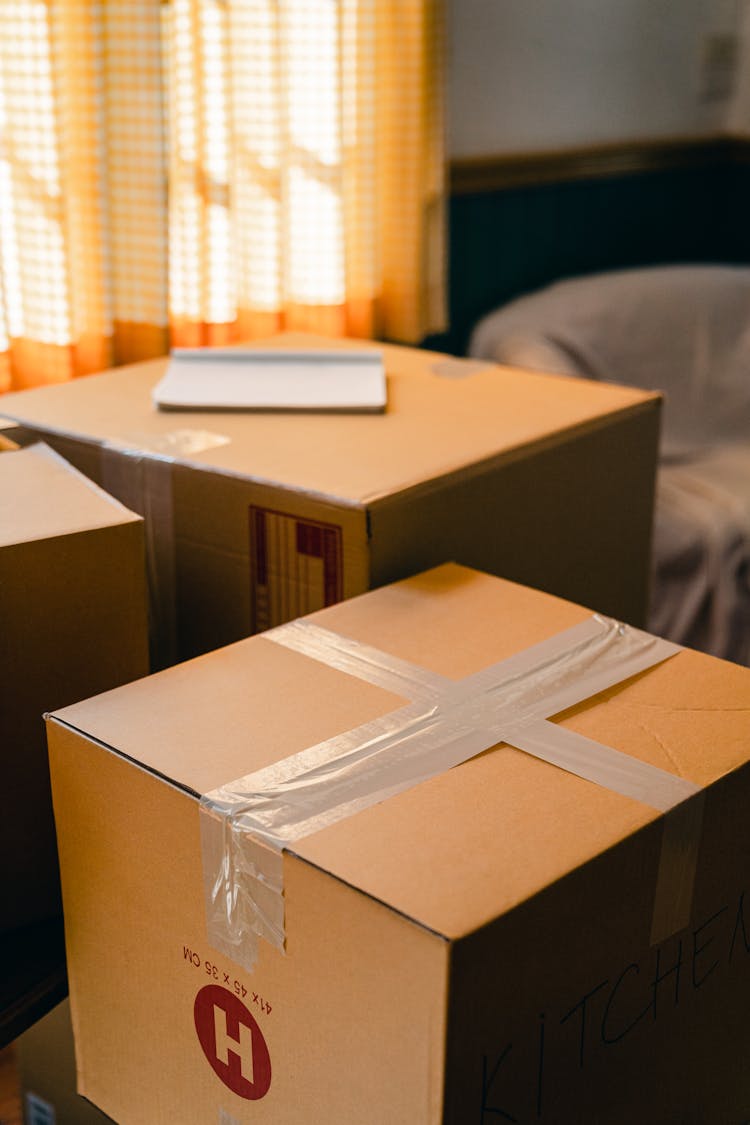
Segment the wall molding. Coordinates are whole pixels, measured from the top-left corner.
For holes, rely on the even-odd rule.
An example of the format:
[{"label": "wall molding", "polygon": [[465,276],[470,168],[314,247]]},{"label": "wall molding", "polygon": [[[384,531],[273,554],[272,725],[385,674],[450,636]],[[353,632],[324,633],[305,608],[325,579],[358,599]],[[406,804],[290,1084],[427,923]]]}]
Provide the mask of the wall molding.
[{"label": "wall molding", "polygon": [[453,159],[449,163],[449,182],[451,195],[458,195],[505,190],[527,186],[612,177],[666,170],[690,169],[731,164],[750,163],[750,138],[713,134],[699,137],[673,137],[656,140],[627,141],[546,151]]}]

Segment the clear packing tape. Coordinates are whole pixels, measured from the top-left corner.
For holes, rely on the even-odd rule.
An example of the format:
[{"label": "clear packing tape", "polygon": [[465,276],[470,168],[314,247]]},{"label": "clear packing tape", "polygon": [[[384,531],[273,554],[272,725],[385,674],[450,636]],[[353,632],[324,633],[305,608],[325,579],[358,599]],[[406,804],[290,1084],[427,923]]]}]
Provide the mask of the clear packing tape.
[{"label": "clear packing tape", "polygon": [[700,788],[689,781],[548,721],[555,715],[673,656],[680,647],[604,617],[594,617],[462,680],[454,681],[301,619],[264,633],[262,637],[409,700],[403,707],[206,794],[201,801],[201,826],[208,937],[213,946],[249,970],[255,965],[260,937],[284,950],[283,850],[298,840],[448,770],[502,742],[613,791],[662,811],[665,817],[650,941],[655,944],[688,924],[701,829],[703,800]]}]

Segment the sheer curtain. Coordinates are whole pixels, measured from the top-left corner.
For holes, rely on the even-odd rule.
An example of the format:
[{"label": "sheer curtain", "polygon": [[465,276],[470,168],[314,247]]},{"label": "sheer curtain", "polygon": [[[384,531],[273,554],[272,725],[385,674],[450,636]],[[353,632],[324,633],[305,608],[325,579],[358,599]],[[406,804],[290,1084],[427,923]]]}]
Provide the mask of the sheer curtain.
[{"label": "sheer curtain", "polygon": [[0,388],[56,381],[166,351],[170,343],[223,343],[287,328],[415,341],[444,326],[444,194],[442,34],[441,0],[170,0],[0,0]]}]

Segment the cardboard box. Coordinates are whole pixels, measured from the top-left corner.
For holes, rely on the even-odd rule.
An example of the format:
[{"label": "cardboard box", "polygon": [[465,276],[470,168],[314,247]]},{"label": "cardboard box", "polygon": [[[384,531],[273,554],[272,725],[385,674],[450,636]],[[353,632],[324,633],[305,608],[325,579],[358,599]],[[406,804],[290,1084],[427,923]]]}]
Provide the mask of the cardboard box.
[{"label": "cardboard box", "polygon": [[[166,371],[165,358],[58,385],[4,396],[2,411],[48,441],[81,470],[146,519],[158,665],[199,653],[451,559],[584,602],[635,624],[645,621],[660,398],[639,390],[524,372],[403,347],[383,347],[389,401],[384,415],[189,413],[158,413],[151,400],[152,389]],[[290,334],[273,338],[276,345],[335,346],[335,341]]]},{"label": "cardboard box", "polygon": [[[122,1125],[175,1121],[305,1125],[481,1123],[741,1125],[750,1107],[750,816],[750,671],[618,627],[571,603],[460,567],[447,566],[349,601],[56,714],[49,723],[54,798],[62,864],[72,1008],[81,1092]],[[534,753],[562,754],[563,769],[508,744],[535,745]]]},{"label": "cardboard box", "polygon": [[37,445],[21,451],[0,453],[0,777],[0,932],[60,914],[60,898],[43,713],[148,674],[146,587],[142,520],[104,493],[47,447]]}]

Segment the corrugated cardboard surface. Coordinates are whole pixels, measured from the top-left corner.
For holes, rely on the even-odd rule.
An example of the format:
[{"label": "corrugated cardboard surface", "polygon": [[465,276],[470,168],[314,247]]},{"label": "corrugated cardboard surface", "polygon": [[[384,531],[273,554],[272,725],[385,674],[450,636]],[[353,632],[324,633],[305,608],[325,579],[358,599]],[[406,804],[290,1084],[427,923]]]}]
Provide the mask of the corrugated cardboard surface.
[{"label": "corrugated cardboard surface", "polygon": [[648,600],[649,564],[658,416],[644,413],[610,417],[608,426],[577,433],[506,460],[501,467],[469,478],[463,476],[444,481],[442,488],[417,490],[376,503],[370,511],[371,586],[377,586],[452,559],[572,600],[598,606],[601,611],[633,624],[644,625]]},{"label": "corrugated cardboard surface", "polygon": [[44,712],[142,676],[148,672],[145,575],[142,522],[47,449],[39,446],[0,455],[0,659],[0,749],[3,779],[0,824],[0,884],[2,899],[0,926],[5,930],[59,913],[59,888],[43,718]]},{"label": "corrugated cardboard surface", "polygon": [[[490,364],[477,372],[475,363],[466,366],[471,373],[461,378],[462,366],[442,355],[409,348],[383,346],[388,382],[388,410],[384,416],[280,415],[192,412],[178,415],[156,411],[149,393],[166,369],[167,359],[133,365],[60,385],[3,396],[3,414],[31,426],[92,441],[123,440],[138,444],[138,436],[167,434],[182,428],[220,433],[230,438],[230,443],[180,458],[187,462],[349,503],[365,504],[378,498],[560,436],[569,430],[606,425],[611,413],[645,410],[658,396],[629,388],[529,373]],[[321,346],[321,338],[285,333],[263,344]]]},{"label": "corrugated cardboard surface", "polygon": [[[744,1125],[750,1103],[750,1031],[747,1018],[750,991],[750,838],[747,811],[750,800],[750,770],[745,766],[714,784],[708,792],[690,925],[653,947],[649,941],[656,853],[659,847],[660,825],[652,825],[453,947],[444,1122],[515,1121],[556,1125],[585,1123],[671,1125]],[[720,737],[720,712],[714,712],[717,736],[704,741],[703,753],[709,759]]]},{"label": "corrugated cardboard surface", "polygon": [[119,502],[103,492],[44,445],[38,445],[0,458],[0,547],[126,523],[140,523],[138,516],[125,510]]},{"label": "corrugated cardboard surface", "polygon": [[[750,911],[737,915],[750,854],[748,817],[750,672],[687,651],[558,717],[565,726],[710,789],[691,928],[656,952],[648,944],[661,837],[660,813],[504,746],[300,841],[285,858],[286,956],[264,944],[252,975],[210,951],[206,937],[196,796],[398,706],[403,700],[258,637],[59,713],[49,728],[69,930],[69,950],[84,1092],[125,1125],[157,1120],[166,1105],[200,1104],[202,1120],[223,1109],[238,1121],[308,1122],[312,1103],[326,1122],[485,1122],[506,1117],[520,1121],[712,1121],[689,1114],[710,1104],[710,1080],[696,1068],[698,1049],[682,1058],[675,1045],[722,1043],[722,1121],[741,1120],[742,1099],[750,1096],[744,1060],[750,1045],[740,1017],[749,997]],[[585,619],[588,611],[555,598],[451,565],[313,615],[321,625],[457,680]],[[271,1088],[255,1103],[229,1094],[204,1059],[192,1023],[192,1005],[202,985],[225,975],[247,991],[274,1064]],[[666,1018],[617,1050],[584,1050],[585,1077],[577,1072],[576,1001],[606,978],[596,1010],[600,1039],[629,1024],[629,1007],[669,992],[659,978],[683,941],[683,979],[697,995],[714,958],[704,945],[715,898],[726,924],[724,961],[733,935],[734,976],[715,1000],[690,1006],[679,1037]],[[534,1087],[541,1023],[550,1035],[541,1096]],[[507,1084],[502,1055],[508,1043],[522,1061]],[[617,989],[604,1017],[602,1009],[623,972],[645,995]],[[736,1048],[718,1026],[720,1017],[734,1030]],[[652,1057],[659,1060],[658,1076],[643,1073]]]},{"label": "corrugated cardboard surface", "polygon": [[[149,1125],[166,1120],[218,1122],[221,1108],[232,1121],[308,1123],[312,1111],[329,1122],[435,1121],[442,1095],[441,1065],[447,956],[446,944],[362,895],[354,896],[343,884],[291,859],[287,876],[292,925],[301,937],[263,970],[252,976],[215,953],[206,940],[197,801],[61,726],[55,739],[62,769],[55,771],[55,806],[61,852],[74,1030],[77,1038],[79,1090],[122,1125]],[[194,1024],[194,1004],[203,987],[215,985],[236,996],[258,1024],[269,1050],[272,1069],[271,1090],[259,1101],[242,1100],[218,1080],[201,1050]],[[410,1018],[398,1015],[405,1005]]]},{"label": "corrugated cardboard surface", "polygon": [[[384,346],[389,409],[381,416],[159,413],[149,395],[167,360],[139,364],[57,386],[6,396],[2,408],[32,432],[42,433],[83,471],[146,517],[154,620],[160,628],[153,651],[160,666],[226,644],[250,633],[451,558],[579,600],[594,598],[602,610],[636,623],[645,619],[659,411],[659,396],[635,390],[478,364],[415,349]],[[322,530],[336,541],[337,564],[302,546]],[[272,557],[266,585],[260,578],[257,557],[262,553],[255,512],[264,523]],[[332,340],[283,334],[271,343],[329,346]],[[186,453],[185,436],[200,443],[202,435],[210,447]]]}]

